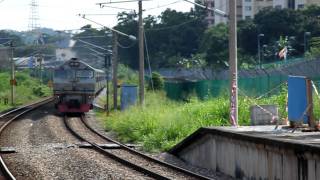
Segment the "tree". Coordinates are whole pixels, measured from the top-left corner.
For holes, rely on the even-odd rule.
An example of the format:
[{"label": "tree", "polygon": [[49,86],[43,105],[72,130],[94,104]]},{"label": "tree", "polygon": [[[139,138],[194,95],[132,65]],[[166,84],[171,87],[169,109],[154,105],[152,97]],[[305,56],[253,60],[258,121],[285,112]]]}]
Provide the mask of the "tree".
[{"label": "tree", "polygon": [[226,25],[224,24],[219,24],[213,27],[212,27],[205,32],[203,37],[202,40],[201,45],[200,52],[205,54],[205,58],[206,58],[208,64],[217,67],[221,68],[226,67],[228,60],[228,29]]},{"label": "tree", "polygon": [[258,30],[257,25],[252,21],[254,20],[247,20],[243,21],[240,21],[238,24],[238,44],[245,53],[249,55],[257,55],[257,40]]},{"label": "tree", "polygon": [[4,30],[0,30],[0,47],[3,46],[9,46],[9,41],[13,41],[14,46],[20,46],[24,45],[23,41],[20,36],[17,35],[12,33],[12,32]]},{"label": "tree", "polygon": [[95,48],[77,40],[80,39],[98,46],[108,49],[111,41],[109,36],[106,35],[106,32],[111,31],[104,29],[98,30],[94,28],[91,27],[91,25],[86,25],[80,28],[84,31],[75,35],[74,35],[73,39],[77,41],[76,42],[73,48],[73,50],[78,54],[76,55],[80,57],[83,59],[94,59],[97,57],[91,54],[94,53],[90,48],[103,53],[107,52],[100,49],[95,49]]}]

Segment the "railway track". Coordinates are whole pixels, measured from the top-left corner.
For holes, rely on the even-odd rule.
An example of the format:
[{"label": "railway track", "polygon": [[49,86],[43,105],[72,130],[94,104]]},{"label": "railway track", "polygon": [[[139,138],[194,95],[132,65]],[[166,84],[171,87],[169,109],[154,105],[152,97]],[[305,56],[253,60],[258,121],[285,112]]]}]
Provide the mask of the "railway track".
[{"label": "railway track", "polygon": [[[167,163],[159,160],[135,150],[123,144],[108,137],[92,128],[87,122],[85,116],[81,115],[76,123],[82,123],[86,132],[80,132],[71,124],[75,124],[75,122],[71,123],[69,118],[66,116],[64,116],[64,121],[67,128],[72,134],[82,141],[89,143],[95,150],[125,165],[150,177],[157,179],[174,179],[178,178],[185,179],[211,179],[206,177],[173,165]],[[110,143],[117,144],[121,149],[109,149],[107,150],[102,148],[98,143]],[[95,138],[92,137],[95,136]]]},{"label": "railway track", "polygon": [[[23,106],[6,111],[1,114],[0,115],[0,136],[4,130],[13,122],[20,117],[30,112],[43,105],[53,101],[54,99],[53,97],[49,97],[39,101]],[[12,174],[9,169],[6,165],[2,157],[0,155],[0,167],[2,175],[5,179],[15,179],[15,178]]]}]

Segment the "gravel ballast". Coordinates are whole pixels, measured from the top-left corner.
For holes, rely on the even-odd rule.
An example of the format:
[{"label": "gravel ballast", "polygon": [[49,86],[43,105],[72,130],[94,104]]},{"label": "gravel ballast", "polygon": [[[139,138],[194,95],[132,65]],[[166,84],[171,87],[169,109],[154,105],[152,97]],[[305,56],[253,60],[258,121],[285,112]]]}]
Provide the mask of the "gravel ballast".
[{"label": "gravel ballast", "polygon": [[12,174],[18,179],[104,179],[150,179],[150,178],[98,153],[91,149],[81,149],[74,145],[80,142],[69,133],[65,127],[61,116],[55,115],[55,111],[51,103],[26,116],[10,125],[8,129],[2,134],[0,142],[2,147],[14,147],[18,153],[2,155]]}]

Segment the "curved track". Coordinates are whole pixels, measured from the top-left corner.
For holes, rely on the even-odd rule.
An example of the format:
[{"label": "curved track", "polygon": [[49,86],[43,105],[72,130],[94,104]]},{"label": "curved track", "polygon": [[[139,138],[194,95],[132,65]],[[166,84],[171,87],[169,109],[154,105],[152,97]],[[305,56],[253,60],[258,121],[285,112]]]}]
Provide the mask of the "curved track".
[{"label": "curved track", "polygon": [[[160,166],[162,170],[165,169],[169,169],[169,171],[174,171],[178,174],[182,174],[186,177],[193,179],[210,179],[210,178],[200,175],[184,169],[167,163],[159,160],[135,150],[104,135],[89,126],[84,115],[83,114],[80,118],[85,127],[90,130],[90,132],[102,139],[106,142],[111,142],[120,146],[122,150],[111,151],[105,150],[98,145],[96,141],[91,140],[83,135],[80,135],[80,133],[73,129],[68,120],[67,116],[63,117],[67,128],[71,131],[71,133],[81,140],[87,142],[93,146],[96,150],[106,155],[107,156],[112,158],[125,165],[130,167],[151,177],[158,179],[171,179],[172,176],[167,177],[166,175],[162,175],[163,173],[153,170],[149,170],[154,168],[154,166]],[[148,166],[138,166],[140,160],[136,160],[132,161],[132,159],[144,159],[141,161],[147,162]],[[123,154],[129,154],[129,156],[134,158],[127,158],[123,157]]]},{"label": "curved track", "polygon": [[[54,99],[53,97],[49,97],[28,105],[23,106],[16,108],[14,108],[1,114],[0,117],[1,126],[0,129],[0,136],[4,130],[5,129],[9,126],[8,125],[12,123],[13,121],[29,112],[34,110],[39,107],[43,105],[53,101]],[[3,159],[0,155],[0,165],[1,171],[6,179],[15,179],[15,178],[11,173],[3,160]]]}]

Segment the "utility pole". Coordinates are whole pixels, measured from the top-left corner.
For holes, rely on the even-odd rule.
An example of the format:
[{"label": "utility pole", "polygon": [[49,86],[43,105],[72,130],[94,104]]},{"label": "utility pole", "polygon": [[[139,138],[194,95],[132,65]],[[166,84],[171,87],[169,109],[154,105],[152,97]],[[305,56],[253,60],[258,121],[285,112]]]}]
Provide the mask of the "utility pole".
[{"label": "utility pole", "polygon": [[236,4],[237,0],[229,0],[230,5],[229,12],[229,61],[230,67],[229,71],[230,75],[230,120],[232,124],[232,125],[236,126],[238,123],[238,87],[237,80],[238,82],[237,61],[237,19]]},{"label": "utility pole", "polygon": [[113,46],[112,53],[112,61],[113,79],[113,102],[114,108],[116,111],[117,107],[117,76],[118,58],[118,34],[115,32],[113,32],[112,41],[113,41],[112,46]]},{"label": "utility pole", "polygon": [[106,105],[105,107],[107,115],[108,115],[110,111],[109,102],[109,85],[110,69],[110,57],[107,53],[105,56],[105,63],[106,79]]},{"label": "utility pole", "polygon": [[262,68],[261,65],[261,44],[260,46],[261,37],[264,37],[264,34],[258,34],[257,40],[258,50],[258,63],[260,70]]},{"label": "utility pole", "polygon": [[11,88],[11,103],[12,107],[14,105],[15,93],[15,87],[16,83],[15,76],[15,65],[13,57],[14,58],[13,52],[14,52],[13,42],[11,40],[10,44],[11,54],[11,78],[10,82]]},{"label": "utility pole", "polygon": [[139,3],[139,93],[140,105],[143,105],[144,103],[144,34],[143,36],[144,31],[142,15],[142,0],[139,0],[138,5]]},{"label": "utility pole", "polygon": [[42,72],[42,68],[43,56],[44,55],[40,54],[39,59],[39,69],[40,83],[41,85],[43,83]]}]

